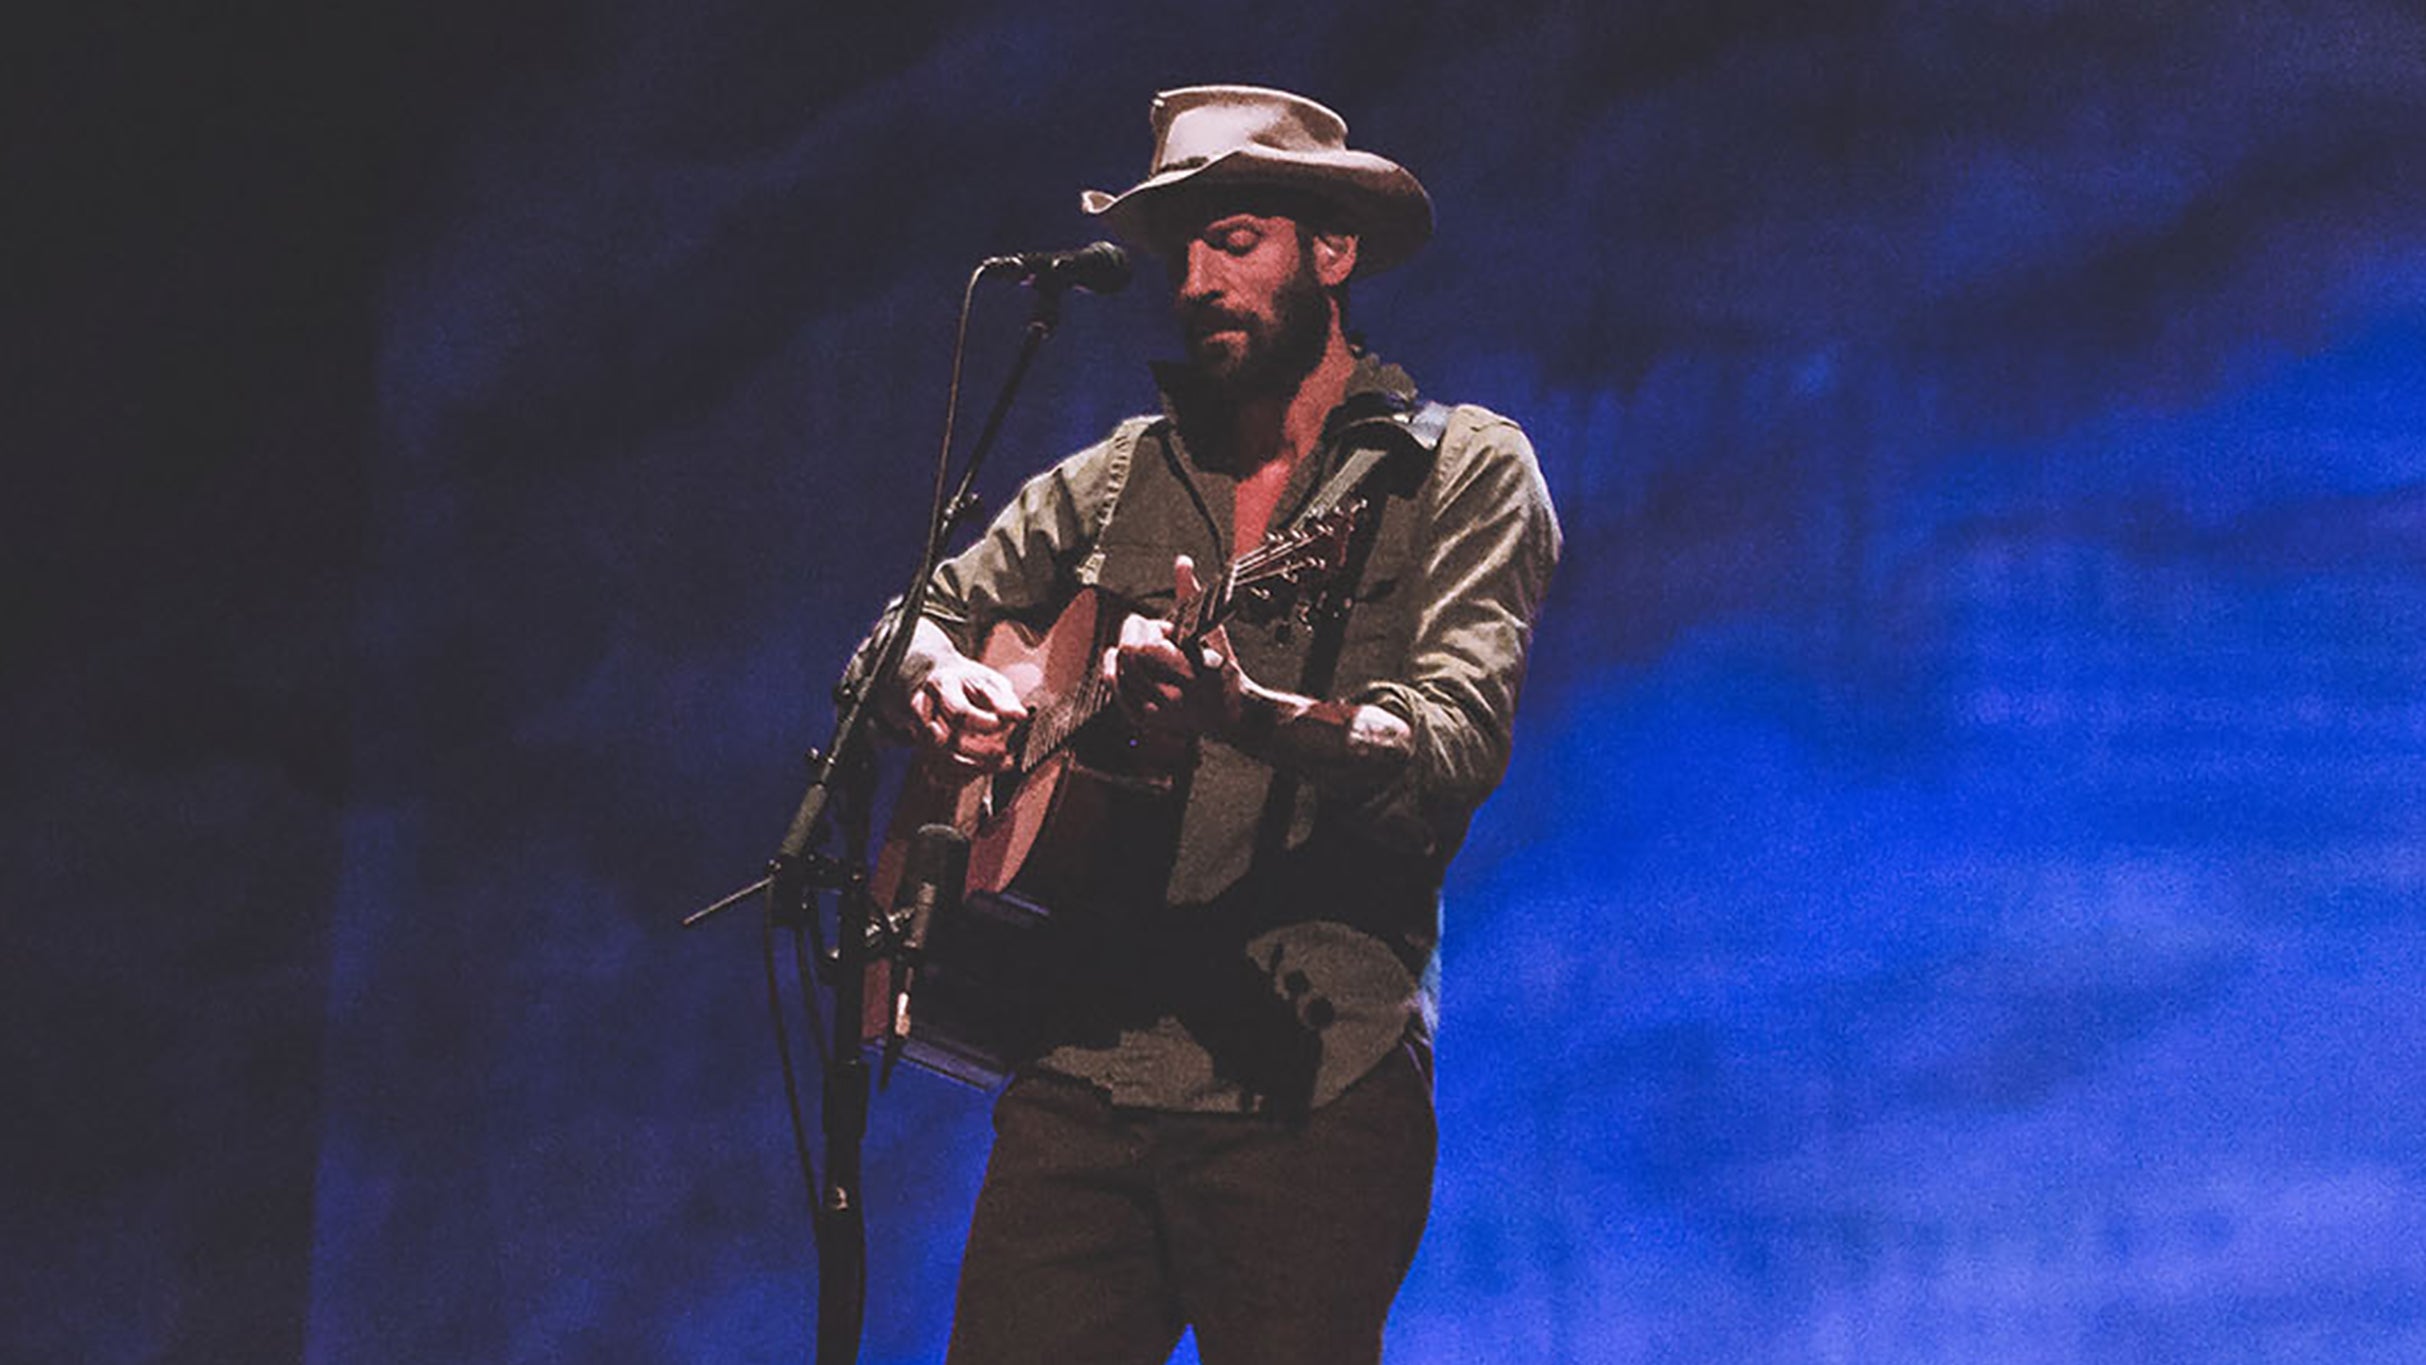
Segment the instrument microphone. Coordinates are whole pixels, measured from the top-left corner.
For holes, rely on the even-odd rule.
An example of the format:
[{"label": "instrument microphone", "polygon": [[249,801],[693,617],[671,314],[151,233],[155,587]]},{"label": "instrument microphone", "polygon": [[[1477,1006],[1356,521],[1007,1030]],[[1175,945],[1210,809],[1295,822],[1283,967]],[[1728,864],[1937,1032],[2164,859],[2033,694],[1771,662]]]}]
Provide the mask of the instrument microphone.
[{"label": "instrument microphone", "polygon": [[1129,253],[1110,241],[1098,241],[1083,247],[1057,252],[1036,252],[986,258],[980,265],[980,273],[1017,273],[1020,281],[1045,293],[1077,288],[1098,294],[1110,294],[1127,286],[1133,276]]},{"label": "instrument microphone", "polygon": [[957,910],[966,886],[970,842],[963,832],[948,824],[932,823],[921,826],[909,842],[887,923],[893,943],[892,996],[885,1047],[887,1071],[910,1031],[910,1000],[930,926],[939,913],[947,918]]}]

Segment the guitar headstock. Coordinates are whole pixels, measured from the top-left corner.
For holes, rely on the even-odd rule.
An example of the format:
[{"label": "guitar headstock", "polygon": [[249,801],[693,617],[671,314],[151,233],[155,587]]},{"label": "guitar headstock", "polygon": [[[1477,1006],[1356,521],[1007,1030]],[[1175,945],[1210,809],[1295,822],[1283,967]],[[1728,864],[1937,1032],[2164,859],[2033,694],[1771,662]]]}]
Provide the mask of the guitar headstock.
[{"label": "guitar headstock", "polygon": [[1355,498],[1285,531],[1269,534],[1264,543],[1232,563],[1224,596],[1239,609],[1266,620],[1302,599],[1306,590],[1341,569],[1366,502]]}]

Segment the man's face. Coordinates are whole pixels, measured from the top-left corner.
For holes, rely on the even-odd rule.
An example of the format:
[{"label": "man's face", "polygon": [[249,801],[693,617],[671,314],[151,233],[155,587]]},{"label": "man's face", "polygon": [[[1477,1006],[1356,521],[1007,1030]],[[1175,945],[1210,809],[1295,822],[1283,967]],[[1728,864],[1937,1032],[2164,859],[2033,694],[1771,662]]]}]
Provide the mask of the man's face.
[{"label": "man's face", "polygon": [[1174,308],[1194,368],[1232,398],[1288,396],[1321,359],[1331,328],[1330,303],[1316,269],[1310,239],[1293,219],[1241,211],[1214,216],[1191,235],[1169,256],[1175,291]]}]

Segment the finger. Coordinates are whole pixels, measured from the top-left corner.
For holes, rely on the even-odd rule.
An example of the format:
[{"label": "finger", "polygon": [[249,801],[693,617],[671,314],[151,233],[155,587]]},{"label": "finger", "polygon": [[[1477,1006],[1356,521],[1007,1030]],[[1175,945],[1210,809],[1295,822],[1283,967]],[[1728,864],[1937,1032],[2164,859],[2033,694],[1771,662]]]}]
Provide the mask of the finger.
[{"label": "finger", "polygon": [[1020,716],[1002,708],[1005,703],[1016,709],[1017,701],[997,697],[988,690],[975,685],[964,686],[964,704],[958,711],[956,722],[966,733],[992,734],[1010,728]]},{"label": "finger", "polygon": [[1177,674],[1166,661],[1155,657],[1152,644],[1125,645],[1113,651],[1114,693],[1123,709],[1136,719],[1147,719],[1158,704],[1158,695]]},{"label": "finger", "polygon": [[1007,722],[1023,719],[1027,716],[1027,709],[1009,679],[998,673],[988,672],[973,675],[974,691],[986,708]]},{"label": "finger", "polygon": [[1119,644],[1124,651],[1144,648],[1159,640],[1168,638],[1168,623],[1154,618],[1132,615],[1123,620]]},{"label": "finger", "polygon": [[1181,730],[1188,728],[1188,717],[1192,710],[1187,689],[1171,683],[1161,683],[1152,688],[1140,710],[1140,723],[1143,728],[1158,730],[1166,729]]},{"label": "finger", "polygon": [[1178,604],[1183,608],[1199,595],[1201,587],[1192,558],[1183,554],[1175,557],[1174,568],[1175,597]]},{"label": "finger", "polygon": [[1180,650],[1166,638],[1154,634],[1137,643],[1125,643],[1118,649],[1115,664],[1115,683],[1118,688],[1132,691],[1155,683],[1186,679],[1193,671],[1193,665]]},{"label": "finger", "polygon": [[1199,657],[1204,670],[1219,672],[1239,666],[1236,653],[1229,645],[1225,627],[1218,626],[1201,637],[1198,648]]},{"label": "finger", "polygon": [[1133,617],[1125,624],[1120,649],[1125,657],[1149,662],[1166,671],[1184,674],[1190,667],[1188,659],[1173,636],[1171,622],[1153,618]]},{"label": "finger", "polygon": [[1001,767],[1009,754],[1009,738],[1006,728],[964,724],[955,728],[951,735],[949,750],[956,763],[971,769],[991,769]]},{"label": "finger", "polygon": [[951,725],[936,688],[931,684],[922,684],[910,697],[910,709],[918,729],[931,744],[939,747],[948,746],[951,734]]}]

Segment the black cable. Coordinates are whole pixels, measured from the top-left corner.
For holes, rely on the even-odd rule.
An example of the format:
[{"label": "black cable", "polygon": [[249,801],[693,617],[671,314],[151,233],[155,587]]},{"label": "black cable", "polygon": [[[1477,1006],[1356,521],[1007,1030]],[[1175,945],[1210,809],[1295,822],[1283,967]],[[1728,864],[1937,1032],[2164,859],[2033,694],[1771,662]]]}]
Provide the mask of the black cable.
[{"label": "black cable", "polygon": [[813,1241],[820,1241],[819,1194],[823,1187],[816,1174],[815,1162],[802,1109],[798,1076],[784,1018],[784,1006],[774,941],[778,929],[771,908],[762,925],[762,952],[772,1027],[779,1057],[795,1149],[807,1195]]},{"label": "black cable", "polygon": [[794,967],[810,1006],[807,1014],[813,1051],[822,1069],[832,1061],[833,1049],[822,1011],[815,1007],[818,1003],[815,988],[817,977],[812,963],[825,957],[822,950],[811,952],[818,946],[811,941],[813,930],[808,934],[796,928],[792,936]]}]

